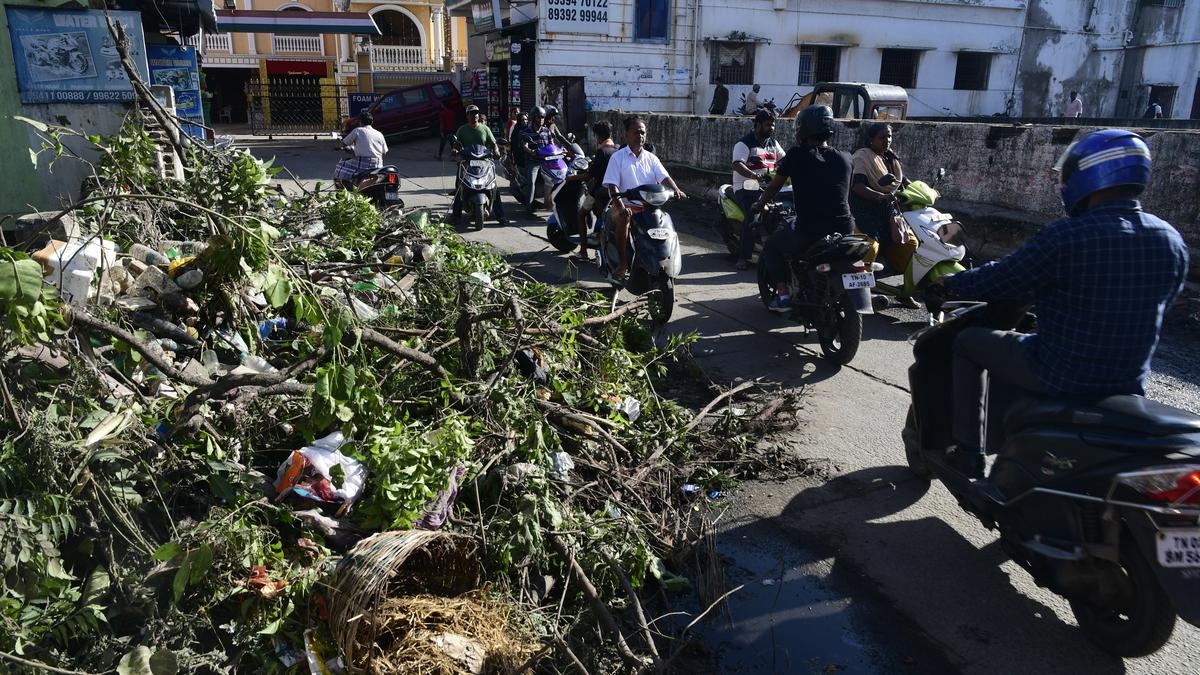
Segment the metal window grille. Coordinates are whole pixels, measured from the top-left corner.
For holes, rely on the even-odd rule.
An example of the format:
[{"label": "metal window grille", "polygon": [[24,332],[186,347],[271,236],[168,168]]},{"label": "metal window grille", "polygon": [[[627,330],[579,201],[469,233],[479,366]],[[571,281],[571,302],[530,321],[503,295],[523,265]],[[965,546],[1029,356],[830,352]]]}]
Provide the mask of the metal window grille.
[{"label": "metal window grille", "polygon": [[883,49],[879,83],[893,85],[908,88],[914,88],[917,78],[917,71],[920,54],[920,50],[898,49]]},{"label": "metal window grille", "polygon": [[1141,6],[1154,6],[1170,8],[1180,8],[1184,6],[1186,0],[1141,0]]},{"label": "metal window grille", "polygon": [[725,84],[740,85],[746,85],[753,84],[755,43],[727,42],[713,42],[711,49],[710,77],[715,84],[715,78],[720,77]]},{"label": "metal window grille", "polygon": [[954,90],[986,90],[988,86],[990,67],[993,55],[989,53],[969,52],[960,52],[958,56],[954,84]]},{"label": "metal window grille", "polygon": [[838,47],[818,46],[806,46],[800,48],[800,56],[798,74],[798,85],[812,85],[822,82],[831,82],[837,80],[838,64],[840,53]]},{"label": "metal window grille", "polygon": [[671,0],[635,0],[635,15],[634,36],[635,40],[667,40],[669,36],[669,31],[671,15]]}]

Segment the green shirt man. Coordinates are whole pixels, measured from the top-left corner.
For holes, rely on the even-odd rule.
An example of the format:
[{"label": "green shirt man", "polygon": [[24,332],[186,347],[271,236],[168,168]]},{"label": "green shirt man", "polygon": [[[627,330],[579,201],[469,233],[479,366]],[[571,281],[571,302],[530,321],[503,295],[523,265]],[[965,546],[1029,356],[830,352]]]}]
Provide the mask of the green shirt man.
[{"label": "green shirt man", "polygon": [[499,154],[497,141],[491,129],[480,121],[479,110],[476,106],[469,106],[466,111],[468,123],[461,126],[455,134],[457,140],[464,148],[473,145],[482,145],[487,147],[495,154]]}]

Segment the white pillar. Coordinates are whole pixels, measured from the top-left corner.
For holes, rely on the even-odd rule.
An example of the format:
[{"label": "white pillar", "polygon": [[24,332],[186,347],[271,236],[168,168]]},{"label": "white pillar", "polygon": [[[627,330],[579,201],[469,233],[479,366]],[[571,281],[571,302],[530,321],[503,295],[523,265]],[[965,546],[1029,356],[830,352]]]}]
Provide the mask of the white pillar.
[{"label": "white pillar", "polygon": [[[247,33],[248,39],[248,50],[250,54],[257,54],[256,41],[256,33]],[[253,0],[245,0],[245,10],[253,10]]]},{"label": "white pillar", "polygon": [[445,54],[444,33],[443,21],[445,20],[444,7],[439,5],[431,8],[433,37],[432,46],[432,62],[440,67]]}]

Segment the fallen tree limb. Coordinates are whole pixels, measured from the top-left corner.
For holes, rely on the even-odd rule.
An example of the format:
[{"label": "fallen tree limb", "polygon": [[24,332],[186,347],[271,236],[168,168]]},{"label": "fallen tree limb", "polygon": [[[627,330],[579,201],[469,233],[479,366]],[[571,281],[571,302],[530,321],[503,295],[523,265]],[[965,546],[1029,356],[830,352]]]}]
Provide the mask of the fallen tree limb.
[{"label": "fallen tree limb", "polygon": [[685,436],[701,422],[719,403],[735,394],[754,386],[754,382],[745,382],[740,385],[717,396],[711,401],[677,434],[653,451],[638,471],[634,475],[634,480],[641,480],[653,468],[653,464],[679,439]]},{"label": "fallen tree limb", "polygon": [[656,657],[651,663],[633,653],[608,608],[600,598],[598,592],[588,576],[576,560],[573,553],[557,535],[549,534],[548,538],[552,546],[567,563],[572,576],[582,589],[603,628],[612,635],[621,659],[638,672],[643,672],[653,663],[658,661]]},{"label": "fallen tree limb", "polygon": [[627,575],[610,555],[601,550],[600,554],[619,579],[634,608],[639,624],[638,628],[652,655],[657,658],[659,654],[651,632],[640,600]]},{"label": "fallen tree limb", "polygon": [[[614,448],[621,451],[626,456],[632,458],[633,456],[628,449],[609,433],[604,427],[589,419],[565,408],[546,401],[537,400],[535,405],[560,420],[572,423],[577,426],[583,426],[592,429]],[[619,464],[614,456],[614,471],[619,470]]]},{"label": "fallen tree limb", "polygon": [[64,315],[76,324],[81,325],[106,334],[126,343],[166,376],[192,386],[200,387],[212,385],[214,381],[209,378],[190,375],[180,370],[165,359],[161,353],[152,349],[130,332],[80,310],[64,305]]}]

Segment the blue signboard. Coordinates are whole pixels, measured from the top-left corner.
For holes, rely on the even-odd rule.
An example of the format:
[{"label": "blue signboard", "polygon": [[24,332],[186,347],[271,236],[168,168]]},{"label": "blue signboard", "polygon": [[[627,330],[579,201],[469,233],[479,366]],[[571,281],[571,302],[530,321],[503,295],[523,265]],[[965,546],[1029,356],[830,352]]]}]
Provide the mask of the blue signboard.
[{"label": "blue signboard", "polygon": [[[103,12],[94,10],[48,10],[6,6],[21,103],[103,103],[135,100],[135,94],[121,63],[114,39],[111,35]],[[118,11],[108,13],[123,25],[128,39],[130,56],[141,77],[148,78],[142,23],[140,13]]]},{"label": "blue signboard", "polygon": [[348,93],[348,98],[349,114],[351,118],[355,118],[363,111],[367,109],[374,103],[378,96],[376,93]]},{"label": "blue signboard", "polygon": [[[199,72],[195,48],[172,45],[147,45],[147,52],[150,80],[151,85],[169,85],[174,91],[176,114],[180,119],[203,124],[204,120],[200,88]],[[201,127],[186,124],[182,127],[189,134],[203,138],[205,134]]]}]

